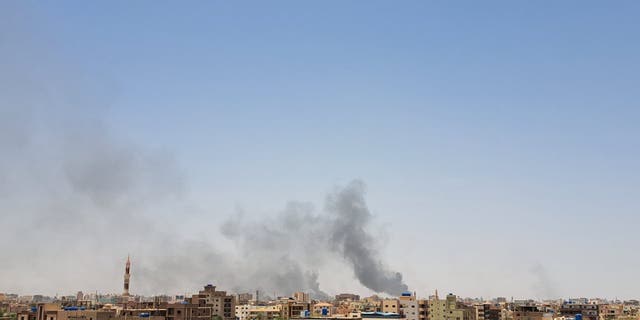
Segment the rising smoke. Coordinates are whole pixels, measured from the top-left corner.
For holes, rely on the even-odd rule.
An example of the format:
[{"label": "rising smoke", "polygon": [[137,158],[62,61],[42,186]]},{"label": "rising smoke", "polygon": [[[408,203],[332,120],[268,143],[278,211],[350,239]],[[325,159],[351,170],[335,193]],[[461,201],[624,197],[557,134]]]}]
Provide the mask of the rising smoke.
[{"label": "rising smoke", "polygon": [[543,264],[539,263],[535,263],[529,270],[534,279],[534,282],[532,286],[532,289],[538,299],[551,299],[559,297],[557,289],[546,268]]},{"label": "rising smoke", "polygon": [[[321,290],[317,281],[318,271],[314,267],[323,265],[325,259],[343,259],[358,281],[364,286],[374,291],[397,295],[407,290],[400,273],[389,271],[375,250],[377,243],[372,235],[367,231],[370,226],[372,217],[364,200],[365,188],[363,181],[355,180],[343,188],[338,188],[327,196],[324,211],[316,213],[312,205],[303,203],[290,203],[278,217],[265,219],[261,221],[244,221],[241,214],[226,222],[222,229],[225,236],[234,241],[244,257],[256,257],[260,264],[261,268],[248,273],[256,275],[251,283],[261,283],[259,278],[271,274],[275,274],[274,283],[262,283],[267,287],[285,288],[290,291],[296,288],[303,288],[319,298],[327,296]],[[291,288],[286,288],[286,283],[290,284]],[[306,267],[306,271],[301,270]]]},{"label": "rising smoke", "polygon": [[0,264],[0,289],[22,293],[31,292],[54,293],[60,290],[104,290],[120,292],[122,265],[128,252],[134,257],[132,284],[134,293],[172,293],[194,289],[210,281],[236,291],[262,290],[267,293],[289,294],[299,290],[311,292],[316,298],[326,298],[327,294],[321,290],[319,268],[329,260],[342,262],[360,283],[371,290],[395,295],[407,289],[400,274],[387,269],[374,248],[379,245],[367,230],[372,220],[364,199],[364,183],[355,181],[329,195],[323,210],[318,211],[309,203],[291,202],[277,216],[255,220],[237,212],[219,230],[235,249],[234,255],[206,240],[186,239],[162,226],[170,225],[189,213],[185,192],[186,178],[172,153],[163,148],[138,145],[112,129],[107,120],[113,95],[99,80],[86,76],[49,48],[43,48],[32,33],[19,28],[21,19],[13,7],[0,12],[0,194],[0,250],[3,260]]},{"label": "rising smoke", "polygon": [[332,215],[330,238],[331,248],[344,256],[353,268],[355,275],[362,284],[373,291],[397,295],[407,290],[407,285],[402,282],[402,275],[398,272],[392,272],[387,269],[375,252],[374,239],[366,230],[372,217],[364,199],[364,183],[360,181],[353,181],[349,186],[327,197],[327,209]]}]

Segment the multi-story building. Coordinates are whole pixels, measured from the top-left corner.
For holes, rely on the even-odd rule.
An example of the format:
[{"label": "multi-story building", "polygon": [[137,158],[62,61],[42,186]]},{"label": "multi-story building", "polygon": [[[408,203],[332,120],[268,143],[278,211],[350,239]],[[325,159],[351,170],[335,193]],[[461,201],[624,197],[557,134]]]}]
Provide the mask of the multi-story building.
[{"label": "multi-story building", "polygon": [[235,297],[231,295],[227,295],[226,291],[216,291],[216,287],[210,284],[209,284],[196,295],[194,295],[187,301],[190,303],[198,306],[199,309],[207,308],[211,309],[209,312],[213,318],[218,318],[222,320],[235,320]]},{"label": "multi-story building", "polygon": [[313,304],[312,309],[312,315],[315,316],[332,316],[333,314],[333,305],[329,303],[323,302],[319,302],[321,303],[317,303]]},{"label": "multi-story building", "polygon": [[415,295],[410,292],[404,292],[398,299],[400,313],[408,320],[419,320],[420,317],[419,312],[419,305]]},{"label": "multi-story building", "polygon": [[467,306],[462,303],[457,301],[457,296],[450,294],[443,300],[439,299],[437,294],[428,301],[428,320],[474,320],[475,316],[475,309]]},{"label": "multi-story building", "polygon": [[309,293],[301,292],[296,292],[293,294],[293,298],[297,301],[304,302],[311,302],[310,294]]},{"label": "multi-story building", "polygon": [[519,305],[521,306],[516,306],[513,312],[513,320],[551,320],[550,315],[545,313],[536,306],[528,305]]},{"label": "multi-story building", "polygon": [[381,309],[383,313],[395,313],[400,314],[400,303],[398,299],[383,299],[382,302]]},{"label": "multi-story building", "polygon": [[582,299],[577,299],[566,301],[560,306],[559,313],[561,316],[565,316],[574,317],[578,314],[581,314],[584,320],[599,320],[598,305],[596,304],[589,304],[587,299],[580,298]]},{"label": "multi-story building", "polygon": [[474,304],[475,312],[475,316],[476,320],[502,320],[502,308],[500,304],[481,303],[483,304]]},{"label": "multi-story building", "polygon": [[251,301],[253,300],[253,295],[250,293],[238,293],[240,294],[236,294],[236,306],[239,305],[243,305],[247,304]]},{"label": "multi-story building", "polygon": [[427,320],[428,318],[428,300],[426,299],[419,299],[418,302],[418,319],[421,320]]},{"label": "multi-story building", "polygon": [[624,305],[622,304],[603,304],[598,306],[598,311],[599,319],[602,320],[615,320],[619,318],[623,315],[624,315]]},{"label": "multi-story building", "polygon": [[285,299],[280,301],[279,305],[281,306],[281,317],[285,319],[290,319],[301,318],[301,313],[304,313],[306,311],[311,312],[311,304],[307,302],[302,302],[291,299]]},{"label": "multi-story building", "polygon": [[56,303],[40,303],[30,310],[25,310],[17,314],[17,319],[20,320],[107,320],[114,319],[117,315],[115,310],[87,310],[83,307],[64,307],[60,304]]},{"label": "multi-story building", "polygon": [[335,296],[335,300],[338,301],[358,301],[360,300],[360,296],[355,294],[343,293]]},{"label": "multi-story building", "polygon": [[268,320],[273,319],[280,318],[281,314],[281,306],[277,305],[267,306],[259,306],[244,304],[246,305],[239,305],[235,307],[236,312],[235,313],[237,320]]}]

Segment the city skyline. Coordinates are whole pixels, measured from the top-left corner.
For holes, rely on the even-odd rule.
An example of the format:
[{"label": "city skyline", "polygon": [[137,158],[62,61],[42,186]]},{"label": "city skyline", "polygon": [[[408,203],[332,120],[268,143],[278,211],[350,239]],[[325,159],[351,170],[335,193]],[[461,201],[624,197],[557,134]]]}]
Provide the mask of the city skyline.
[{"label": "city skyline", "polygon": [[229,291],[313,291],[331,296],[347,291],[366,297],[378,292],[396,295],[406,289],[426,297],[437,288],[472,297],[560,298],[565,297],[638,298],[640,256],[634,253],[640,245],[640,133],[639,82],[638,1],[571,1],[550,3],[382,1],[262,2],[158,2],[0,1],[0,227],[0,292],[53,294],[81,290],[122,293],[122,259],[130,253],[134,265],[131,278],[132,294],[153,295],[165,292],[198,292],[203,284],[215,283]]}]

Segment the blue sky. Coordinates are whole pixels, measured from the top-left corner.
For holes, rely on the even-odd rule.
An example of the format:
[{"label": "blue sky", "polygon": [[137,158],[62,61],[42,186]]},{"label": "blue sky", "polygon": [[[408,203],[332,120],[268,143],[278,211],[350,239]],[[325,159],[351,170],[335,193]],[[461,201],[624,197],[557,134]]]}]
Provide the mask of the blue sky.
[{"label": "blue sky", "polygon": [[[19,24],[22,35],[61,60],[82,88],[108,106],[103,111],[107,125],[118,138],[172,153],[188,180],[187,196],[201,212],[216,212],[186,221],[184,227],[197,229],[204,219],[214,225],[239,207],[259,215],[278,211],[290,200],[312,201],[320,206],[326,192],[357,177],[368,184],[367,199],[383,237],[383,254],[394,268],[403,271],[412,289],[426,293],[438,288],[468,296],[495,295],[535,296],[546,295],[632,297],[638,289],[639,203],[640,112],[639,99],[640,50],[639,3],[635,1],[283,1],[225,2],[115,1],[105,2],[61,1],[4,3],[13,19],[1,25],[8,33]],[[329,280],[325,281],[334,291],[349,289]],[[26,52],[23,60],[39,64]],[[549,278],[553,288],[540,290]]]}]

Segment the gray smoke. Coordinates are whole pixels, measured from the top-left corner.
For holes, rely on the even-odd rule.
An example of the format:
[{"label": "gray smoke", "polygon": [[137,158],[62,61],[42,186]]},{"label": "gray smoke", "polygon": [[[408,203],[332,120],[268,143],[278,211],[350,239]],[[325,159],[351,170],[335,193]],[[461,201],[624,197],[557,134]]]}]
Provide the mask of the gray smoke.
[{"label": "gray smoke", "polygon": [[[374,291],[397,295],[407,290],[407,285],[403,283],[401,274],[387,269],[375,250],[375,246],[379,245],[366,229],[371,225],[372,216],[368,209],[364,198],[365,188],[363,181],[355,180],[343,188],[339,188],[327,197],[324,211],[315,214],[312,204],[290,203],[280,215],[259,221],[244,221],[242,214],[238,214],[224,224],[222,228],[223,234],[233,241],[243,256],[255,258],[259,262],[260,268],[249,273],[264,276],[274,273],[273,283],[263,283],[265,289],[278,288],[290,291],[296,288],[303,288],[317,297],[322,297],[326,294],[320,290],[317,280],[317,271],[313,267],[321,266],[325,259],[344,259],[358,281],[364,286]],[[278,259],[275,264],[271,263],[275,256]],[[305,267],[310,271],[302,272]]]},{"label": "gray smoke", "polygon": [[332,213],[330,244],[333,250],[342,254],[351,265],[358,280],[366,287],[377,292],[384,292],[394,295],[398,295],[408,289],[407,285],[403,283],[402,276],[399,272],[393,272],[388,270],[377,255],[374,246],[375,240],[366,230],[372,217],[364,199],[365,187],[363,182],[356,180],[343,189],[329,196],[327,200],[327,211]]},{"label": "gray smoke", "polygon": [[194,204],[185,199],[187,179],[172,153],[163,148],[139,145],[109,125],[110,106],[117,96],[101,79],[89,77],[50,47],[41,47],[48,35],[34,32],[21,23],[23,13],[18,5],[4,2],[0,8],[0,175],[0,250],[3,254],[0,266],[0,291],[52,294],[56,292],[72,293],[78,290],[120,292],[124,260],[129,252],[133,258],[132,292],[145,294],[192,292],[203,284],[214,283],[231,291],[255,291],[287,295],[300,290],[312,293],[315,298],[327,298],[320,285],[320,267],[329,259],[344,261],[363,285],[375,291],[396,294],[406,289],[400,274],[388,271],[374,249],[378,244],[366,230],[371,223],[371,216],[364,201],[364,185],[356,181],[328,196],[324,211],[318,212],[308,203],[292,202],[276,216],[262,219],[249,219],[239,212],[221,226],[221,232],[233,248],[234,254],[204,238],[187,239],[171,228],[175,222],[191,215]]},{"label": "gray smoke", "polygon": [[558,292],[546,268],[541,263],[537,263],[531,267],[529,271],[533,276],[535,280],[532,286],[533,291],[539,299],[548,299],[555,298],[559,297]]},{"label": "gray smoke", "polygon": [[103,80],[88,76],[46,44],[50,42],[45,30],[37,32],[22,22],[37,19],[36,14],[22,8],[22,4],[3,2],[0,6],[0,155],[0,242],[1,261],[0,266],[0,291],[50,294],[80,290],[121,292],[122,264],[127,254],[161,252],[157,245],[164,236],[158,227],[176,207],[181,207],[185,178],[172,154],[164,149],[138,145],[126,136],[120,136],[109,125],[108,119],[115,94]]}]

